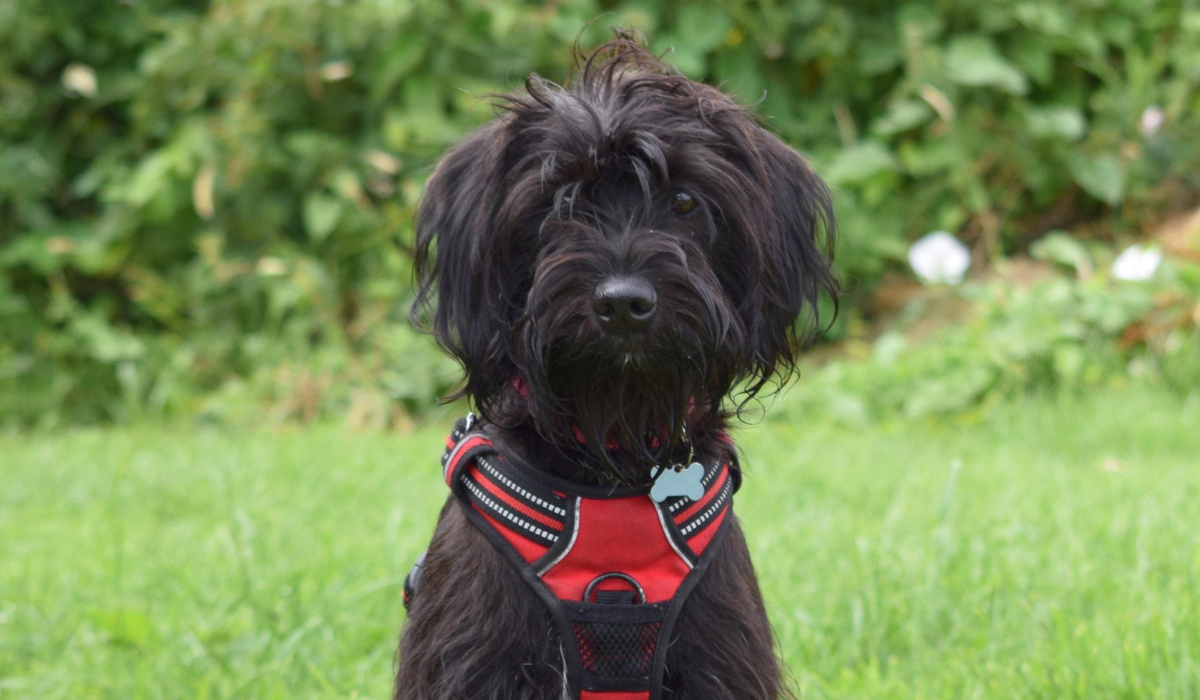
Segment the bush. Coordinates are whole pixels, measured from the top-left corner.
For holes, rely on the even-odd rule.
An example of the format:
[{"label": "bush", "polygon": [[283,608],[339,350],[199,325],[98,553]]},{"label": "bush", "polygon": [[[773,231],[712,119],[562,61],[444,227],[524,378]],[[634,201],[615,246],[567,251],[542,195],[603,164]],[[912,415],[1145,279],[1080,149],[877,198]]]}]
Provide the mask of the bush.
[{"label": "bush", "polygon": [[1095,273],[1094,257],[1074,242],[1072,259],[1080,266],[1072,272],[1021,285],[999,274],[989,281],[965,284],[960,290],[940,290],[967,300],[974,312],[967,322],[942,329],[922,342],[910,343],[900,326],[877,337],[865,359],[835,361],[811,373],[785,400],[776,418],[803,422],[813,414],[825,415],[856,426],[896,417],[919,419],[955,414],[970,416],[1005,398],[1036,393],[1068,392],[1136,381],[1158,382],[1185,397],[1200,399],[1200,265],[1182,260],[1167,261],[1152,280],[1143,283],[1115,280],[1107,271]]},{"label": "bush", "polygon": [[776,2],[664,3],[579,0],[545,3],[420,0],[146,0],[94,3],[17,0],[0,4],[0,367],[0,422],[98,421],[159,414],[233,416],[265,403],[277,417],[349,412],[367,422],[394,422],[426,406],[455,379],[453,368],[407,327],[412,210],[430,163],[442,149],[492,113],[480,95],[511,89],[530,71],[565,79],[572,43],[594,44],[612,23],[635,27],[687,75],[723,83],[768,117],[781,134],[812,157],[837,190],[843,233],[839,264],[852,290],[861,291],[902,256],[907,240],[934,227],[956,231],[986,256],[1019,250],[1044,230],[1100,216],[1129,232],[1195,188],[1194,171],[1200,160],[1200,11],[1181,0],[1067,0],[1056,2]]}]

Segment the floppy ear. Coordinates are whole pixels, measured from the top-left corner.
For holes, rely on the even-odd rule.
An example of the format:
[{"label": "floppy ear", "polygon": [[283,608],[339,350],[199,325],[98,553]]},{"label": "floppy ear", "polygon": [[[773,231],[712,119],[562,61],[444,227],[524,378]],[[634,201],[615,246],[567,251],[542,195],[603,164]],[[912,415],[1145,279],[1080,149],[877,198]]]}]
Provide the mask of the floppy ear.
[{"label": "floppy ear", "polygon": [[758,307],[753,318],[743,318],[754,355],[751,361],[751,394],[761,388],[773,374],[786,381],[792,372],[800,346],[818,327],[818,304],[822,292],[836,301],[839,286],[832,267],[832,260],[836,227],[830,191],[800,155],[774,135],[759,127],[754,139],[760,167],[759,184],[765,189],[767,210],[756,235],[761,261]]},{"label": "floppy ear", "polygon": [[419,326],[427,325],[439,344],[463,366],[464,381],[448,400],[469,395],[484,403],[515,375],[508,350],[508,333],[511,299],[511,265],[501,264],[505,242],[506,162],[509,139],[504,119],[498,119],[474,131],[444,156],[427,183],[416,217],[416,249],[414,267],[417,283],[417,296],[412,309],[412,320]]}]

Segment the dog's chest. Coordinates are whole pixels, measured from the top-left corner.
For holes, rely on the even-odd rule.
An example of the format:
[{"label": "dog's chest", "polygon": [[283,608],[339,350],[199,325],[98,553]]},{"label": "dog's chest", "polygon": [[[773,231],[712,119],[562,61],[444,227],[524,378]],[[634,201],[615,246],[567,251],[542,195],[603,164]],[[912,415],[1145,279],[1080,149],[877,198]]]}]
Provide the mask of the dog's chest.
[{"label": "dog's chest", "polygon": [[617,489],[572,485],[541,475],[498,446],[486,432],[472,431],[469,423],[461,422],[449,439],[442,471],[464,514],[536,593],[554,619],[561,639],[571,696],[583,700],[612,700],[653,699],[660,698],[666,651],[665,641],[689,594],[706,570],[711,546],[724,530],[736,484],[736,467],[716,460],[686,478],[696,482],[686,495],[659,494],[652,499],[648,489]]}]

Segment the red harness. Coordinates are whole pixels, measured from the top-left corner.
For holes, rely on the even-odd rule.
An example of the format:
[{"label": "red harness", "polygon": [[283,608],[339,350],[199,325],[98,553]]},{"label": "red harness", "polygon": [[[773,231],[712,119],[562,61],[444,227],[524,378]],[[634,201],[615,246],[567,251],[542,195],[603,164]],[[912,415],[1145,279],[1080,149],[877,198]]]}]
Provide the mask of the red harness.
[{"label": "red harness", "polygon": [[695,502],[681,495],[656,504],[645,489],[596,488],[570,484],[537,471],[499,447],[489,435],[472,427],[471,418],[460,420],[448,439],[442,474],[469,519],[508,560],[545,603],[558,624],[565,648],[571,696],[580,700],[656,700],[661,696],[667,640],[684,601],[708,566],[716,539],[722,534],[741,475],[735,464],[716,462],[705,467],[703,497]]}]

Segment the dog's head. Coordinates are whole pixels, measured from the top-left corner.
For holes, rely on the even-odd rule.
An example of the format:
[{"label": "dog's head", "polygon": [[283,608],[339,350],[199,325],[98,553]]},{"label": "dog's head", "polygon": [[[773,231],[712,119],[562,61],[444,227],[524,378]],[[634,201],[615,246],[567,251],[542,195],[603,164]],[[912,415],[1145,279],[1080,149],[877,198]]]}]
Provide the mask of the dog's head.
[{"label": "dog's head", "polygon": [[413,314],[432,304],[432,332],[466,369],[461,391],[492,421],[531,420],[550,440],[584,440],[613,465],[612,447],[640,463],[659,459],[678,442],[686,421],[701,413],[715,416],[734,387],[745,400],[772,381],[786,381],[794,369],[798,326],[812,328],[819,294],[837,291],[830,263],[833,221],[828,192],[802,158],[720,90],[684,78],[627,36],[620,35],[583,61],[573,81],[563,88],[532,75],[524,95],[501,98],[498,118],[473,133],[446,155],[430,179],[417,218],[418,303]]}]

